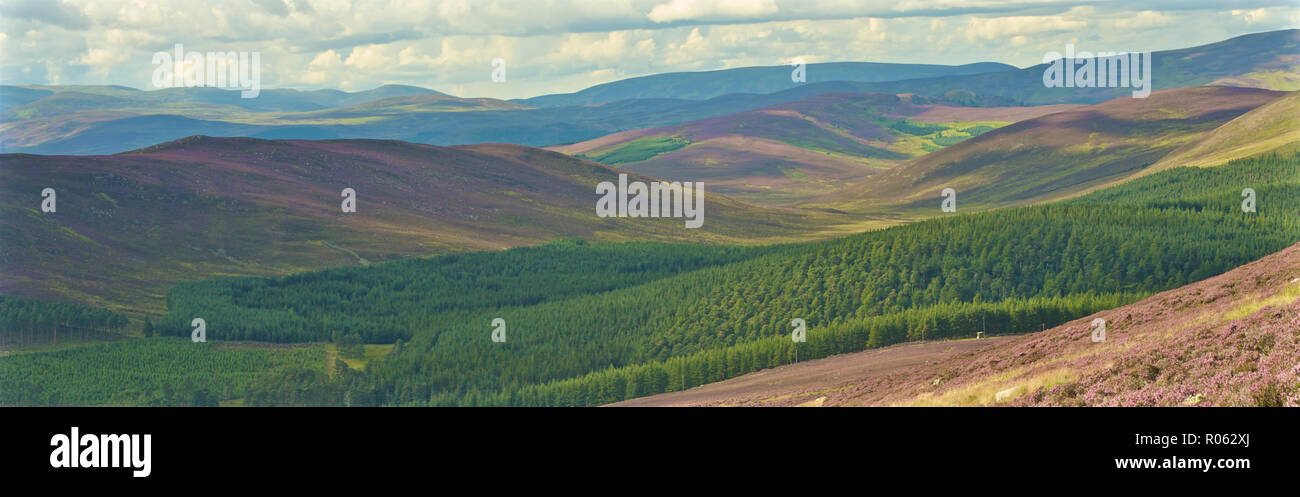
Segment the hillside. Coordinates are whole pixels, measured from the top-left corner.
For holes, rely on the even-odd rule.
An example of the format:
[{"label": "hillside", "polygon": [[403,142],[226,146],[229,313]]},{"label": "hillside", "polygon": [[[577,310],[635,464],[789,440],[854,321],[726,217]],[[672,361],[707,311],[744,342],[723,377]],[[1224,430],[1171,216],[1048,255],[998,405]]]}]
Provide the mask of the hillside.
[{"label": "hillside", "polygon": [[[447,148],[378,140],[291,141],[195,137],[124,154],[91,157],[0,155],[0,265],[4,272],[0,293],[84,302],[116,309],[160,311],[163,293],[172,283],[223,275],[273,275],[309,269],[364,264],[401,257],[530,245],[568,236],[598,240],[680,240],[739,243],[772,242],[812,235],[830,216],[775,210],[737,202],[707,190],[705,224],[697,230],[686,230],[682,219],[603,219],[595,216],[596,183],[618,178],[608,167],[552,152],[513,145],[491,144]],[[40,212],[41,191],[48,186],[57,190],[57,213]],[[353,188],[358,194],[357,213],[341,213],[342,189]]]},{"label": "hillside", "polygon": [[[104,154],[117,153],[198,134],[283,139],[371,138],[399,140],[437,145],[502,142],[533,146],[567,145],[621,132],[672,125],[740,113],[832,93],[913,94],[951,106],[986,107],[1072,103],[1089,105],[1130,94],[1130,89],[1043,88],[1042,66],[1014,69],[995,64],[959,66],[884,65],[891,68],[914,67],[903,71],[862,72],[871,63],[835,63],[809,66],[809,82],[796,85],[789,78],[790,67],[744,68],[714,72],[656,75],[591,87],[588,92],[506,102],[480,99],[455,105],[420,105],[414,113],[402,112],[403,104],[369,113],[364,105],[328,118],[310,113],[394,97],[441,94],[421,88],[390,85],[366,92],[346,93],[333,90],[304,91],[265,89],[257,99],[240,99],[238,92],[211,88],[176,88],[145,92],[124,87],[66,86],[0,87],[7,122],[0,124],[0,152],[52,154]],[[1256,85],[1271,89],[1292,90],[1300,72],[1299,29],[1247,35],[1203,46],[1154,53],[1155,90],[1214,84]],[[681,78],[706,84],[667,84]],[[927,78],[934,71],[956,74]],[[65,91],[84,95],[57,97]],[[921,79],[874,80],[917,76]],[[139,103],[123,108],[120,100]],[[755,78],[740,77],[754,70]]]},{"label": "hillside", "polygon": [[333,119],[360,118],[372,119],[383,116],[390,116],[426,112],[457,112],[491,110],[520,110],[529,108],[520,104],[487,98],[461,98],[435,94],[415,95],[391,97],[337,108],[294,114],[284,114],[261,121],[269,123],[299,122],[304,121],[329,122]]},{"label": "hillside", "polygon": [[1257,89],[1225,87],[1200,87],[1157,92],[1142,100],[1127,97],[1021,121],[910,161],[868,179],[799,205],[863,212],[889,212],[907,216],[926,216],[936,214],[942,188],[954,188],[958,193],[958,207],[980,209],[1045,202],[1066,197],[1136,177],[1153,164],[1179,148],[1202,142],[1211,132],[1237,118],[1288,93]]},{"label": "hillside", "polygon": [[[595,103],[650,96],[686,98],[720,84],[728,90],[708,94],[707,98],[728,93],[770,93],[783,90],[801,92],[800,98],[828,92],[913,93],[934,97],[956,92],[987,97],[996,97],[1029,105],[1072,103],[1092,104],[1130,94],[1132,88],[1046,88],[1041,81],[1046,64],[1020,68],[997,64],[975,64],[948,68],[949,74],[927,74],[923,71],[889,72],[877,79],[865,74],[859,75],[856,66],[845,66],[842,73],[817,67],[833,64],[809,64],[807,83],[796,87],[789,79],[790,67],[751,68],[697,73],[677,73],[635,78],[593,87],[573,94],[541,96],[522,101],[532,106],[545,106]],[[1300,90],[1300,28],[1243,35],[1218,42],[1187,48],[1152,52],[1153,91],[1211,85],[1250,87],[1285,91]],[[1089,42],[1076,44],[1077,51],[1140,51],[1147,47],[1118,47]],[[747,80],[728,86],[726,80],[753,72]],[[652,88],[652,82],[663,87],[662,93]],[[751,85],[768,85],[752,90]]]},{"label": "hillside", "polygon": [[[1300,334],[1300,244],[1289,248],[1217,277],[1159,294],[1135,304],[1087,316],[1048,331],[999,343],[975,354],[913,372],[891,393],[869,387],[844,391],[845,405],[882,402],[902,404],[964,404],[1146,406],[1204,405],[1209,406],[1300,406]],[[1106,341],[1093,343],[1091,322],[1098,317],[1106,321]],[[920,378],[938,370],[945,380],[934,386],[932,378]],[[997,392],[1005,392],[1003,400],[997,400]]]},{"label": "hillside", "polygon": [[94,109],[117,109],[130,111],[135,115],[164,112],[193,117],[218,118],[258,112],[300,112],[348,106],[387,98],[424,95],[450,97],[445,94],[420,87],[401,85],[385,85],[370,90],[351,92],[328,90],[261,89],[257,98],[242,98],[239,91],[210,87],[184,87],[166,88],[147,91],[121,86],[49,85],[30,85],[26,86],[0,86],[0,95],[5,97],[3,120],[8,121],[67,114]]},{"label": "hillside", "polygon": [[[962,406],[978,405],[1066,406],[1215,406],[1300,405],[1300,287],[1300,248],[1298,244],[1215,277],[1159,294],[1129,305],[1092,314],[1042,332],[977,340],[970,339],[917,343],[836,356],[774,368],[688,390],[640,398],[614,404],[632,406],[784,406],[795,405],[840,406],[911,405]],[[1094,319],[1106,320],[1105,341],[1093,342]]]},{"label": "hillside", "polygon": [[860,180],[903,161],[914,158],[1015,121],[1072,108],[1068,106],[993,108],[961,107],[918,102],[910,98],[884,94],[830,93],[756,110],[672,126],[624,132],[552,149],[657,177],[681,179],[698,178],[716,185],[721,193],[751,201],[777,205],[797,202],[838,189],[847,181]]},{"label": "hillside", "polygon": [[1162,158],[1142,173],[1147,174],[1179,166],[1198,167],[1217,166],[1234,159],[1247,157],[1290,146],[1300,145],[1300,92],[1291,92],[1276,100],[1239,116],[1190,143],[1182,146]]},{"label": "hillside", "polygon": [[526,105],[536,107],[551,107],[602,104],[621,100],[667,98],[695,100],[704,100],[729,94],[745,93],[760,94],[774,93],[804,84],[835,81],[876,82],[905,80],[943,76],[964,75],[1015,70],[1014,66],[999,63],[985,62],[954,66],[948,65],[857,62],[835,62],[831,63],[810,63],[805,66],[806,83],[797,83],[792,80],[792,66],[748,67],[709,71],[665,73],[625,79],[590,87],[574,93],[546,95],[517,100]]},{"label": "hillside", "polygon": [[[1300,28],[1243,35],[1219,42],[1189,48],[1152,52],[1153,91],[1212,85],[1248,87],[1285,91],[1300,90]],[[809,92],[844,91],[898,93],[913,93],[929,96],[941,96],[955,91],[990,98],[1000,98],[1027,105],[1074,103],[1092,104],[1132,95],[1133,88],[1046,88],[1042,80],[1047,64],[1039,64],[1018,70],[876,83],[844,82],[810,84],[798,90]],[[1102,51],[1129,52],[1142,50],[1143,47],[1118,47],[1089,42],[1076,44],[1076,51]],[[1063,53],[1065,46],[1054,49]],[[834,90],[819,86],[835,86]]]},{"label": "hillside", "polygon": [[0,151],[67,155],[117,153],[194,135],[313,139],[353,137],[384,138],[384,133],[373,132],[376,122],[386,122],[394,128],[414,117],[426,113],[519,110],[528,107],[496,99],[454,97],[421,88],[389,85],[365,92],[266,90],[255,99],[241,99],[236,91],[213,88],[173,88],[148,92],[114,87],[112,92],[94,86],[82,92],[60,87],[41,87],[48,95],[6,111],[0,123]]},{"label": "hillside", "polygon": [[[347,386],[354,402],[407,405],[593,405],[684,389],[783,364],[910,341],[966,337],[978,326],[1006,334],[1037,331],[1219,274],[1300,241],[1300,198],[1289,194],[1300,186],[1300,157],[1292,155],[1252,158],[1216,168],[1176,168],[1063,203],[958,215],[821,242],[732,250],[719,246],[567,243],[487,253],[415,259],[272,278],[219,279],[178,285],[168,293],[168,317],[157,322],[162,334],[186,336],[192,317],[205,317],[211,340],[323,341],[352,334],[369,343],[394,343],[392,353],[367,365],[364,377]],[[1242,213],[1240,193],[1245,186],[1259,191],[1259,212]],[[499,318],[508,323],[508,342],[489,341],[490,323]],[[793,317],[807,321],[807,342],[796,344],[789,339]]]},{"label": "hillside", "polygon": [[[601,104],[529,109],[520,104],[491,99],[463,99],[433,95],[414,95],[306,111],[255,110],[203,102],[186,102],[152,105],[142,109],[116,107],[110,103],[91,105],[77,112],[28,113],[26,118],[0,123],[0,150],[15,153],[64,154],[102,154],[117,153],[198,134],[279,139],[374,138],[443,145],[492,142],[505,142],[537,146],[573,143],[623,131],[676,124],[748,111],[803,99],[838,89],[832,85],[811,93],[802,87],[770,94],[730,94],[702,101],[674,98],[633,99]],[[976,104],[983,101],[962,98],[956,105]],[[38,102],[27,105],[29,109],[46,105]],[[211,91],[235,92],[206,88]]]},{"label": "hillside", "polygon": [[[1230,270],[1300,242],[1300,156],[1293,153],[1244,159],[1216,168],[1175,168],[1059,204],[959,215],[822,242],[756,247],[687,244],[555,242],[541,246],[394,261],[268,278],[223,278],[178,284],[167,293],[168,315],[156,320],[155,332],[167,336],[0,357],[0,379],[17,378],[0,390],[0,404],[210,404],[214,402],[281,405],[598,405],[699,386],[783,365],[869,349],[882,362],[849,364],[840,379],[892,378],[927,361],[971,359],[967,352],[998,347],[1012,338],[965,344],[881,349],[907,341],[967,338],[978,328],[1005,335],[1034,332],[1101,312],[1110,324],[1110,346],[1124,341],[1140,318],[1108,311]],[[991,361],[968,369],[900,378],[901,401],[913,402],[908,385],[979,391],[1024,373],[1023,383],[999,384],[992,395],[1027,384],[1023,399],[1049,380],[1072,377],[1073,355],[1045,370],[998,369]],[[1189,299],[1165,300],[1150,316],[1190,309],[1210,323],[1246,316],[1281,296],[1253,290],[1295,276],[1288,270],[1279,280],[1267,275],[1200,296],[1231,295],[1243,305],[1201,306]],[[1169,362],[1161,349],[1142,348],[1154,364],[1137,372],[1171,393],[1145,398],[1226,402]],[[1250,371],[1251,360],[1289,344],[1279,335],[1271,345],[1244,334],[1228,356],[1230,390],[1265,377]],[[17,301],[21,311],[0,313],[0,319],[27,323],[21,342],[53,338],[44,314],[65,312],[69,306]],[[1066,327],[1068,340],[1009,349],[998,361],[1040,361],[1039,348],[1072,352],[1090,330]],[[801,402],[829,396],[817,383],[837,375],[822,368],[791,383]],[[359,371],[328,357],[364,340],[367,364]],[[209,346],[182,345],[174,336],[188,336],[193,317],[206,318]],[[1262,384],[1257,396],[1227,400],[1271,403],[1290,394]],[[1239,192],[1245,186],[1259,191],[1258,213],[1242,213]],[[807,320],[807,342],[790,341],[791,317]],[[96,309],[77,310],[90,324],[122,321]],[[508,324],[506,343],[488,339],[498,317]],[[1132,375],[1081,376],[1144,385]],[[1264,261],[1267,268],[1295,268],[1290,259]],[[1255,362],[1259,372],[1278,372],[1272,360]],[[1050,402],[1079,397],[1053,389]],[[1210,326],[1210,343],[1227,329]],[[1172,331],[1162,324],[1154,337]]]}]

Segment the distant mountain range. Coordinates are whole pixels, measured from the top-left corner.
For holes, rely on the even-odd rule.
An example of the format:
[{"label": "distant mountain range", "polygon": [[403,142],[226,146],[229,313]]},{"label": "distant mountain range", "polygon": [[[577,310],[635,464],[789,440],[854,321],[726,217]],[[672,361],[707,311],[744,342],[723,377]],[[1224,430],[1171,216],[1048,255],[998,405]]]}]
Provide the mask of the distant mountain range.
[{"label": "distant mountain range", "polygon": [[[509,102],[491,99],[461,99],[421,88],[391,85],[364,92],[263,90],[257,99],[240,99],[237,92],[208,88],[180,88],[145,92],[124,87],[0,86],[0,151],[49,154],[104,154],[121,152],[197,134],[297,139],[376,138],[442,145],[490,142],[507,142],[533,146],[572,144],[623,131],[664,126],[744,112],[836,92],[918,94],[950,105],[991,106],[1061,103],[1093,104],[1128,94],[1129,88],[1045,88],[1042,83],[1043,65],[1020,69],[990,62],[955,66],[863,63],[809,64],[807,83],[796,84],[790,80],[791,67],[779,66],[646,76],[600,85],[573,94],[549,95]],[[1300,30],[1285,30],[1243,36],[1203,46],[1154,53],[1154,86],[1156,90],[1214,84],[1290,90],[1300,88]]]},{"label": "distant mountain range", "polygon": [[575,93],[546,95],[516,101],[534,107],[548,107],[601,104],[622,100],[664,98],[704,100],[724,95],[740,93],[767,94],[795,88],[804,84],[839,81],[880,82],[947,76],[957,76],[1008,71],[1018,69],[1008,64],[985,62],[954,66],[945,65],[856,62],[806,63],[804,75],[806,82],[795,82],[792,77],[793,66],[750,67],[711,71],[666,73],[627,79],[591,87]]},{"label": "distant mountain range", "polygon": [[[1244,35],[1219,42],[1190,48],[1152,52],[1153,91],[1208,85],[1253,87],[1288,91],[1300,89],[1300,28]],[[864,83],[844,82],[811,84],[803,90],[816,92],[819,85],[834,85],[837,91],[908,93],[937,96],[953,92],[1032,105],[1063,103],[1089,104],[1131,95],[1133,89],[1129,87],[1065,88],[1046,88],[1042,79],[1047,63],[1016,70],[957,76],[946,76],[895,82]],[[1076,46],[1078,51],[1123,50],[1127,47],[1098,46]]]},{"label": "distant mountain range", "polygon": [[[121,86],[45,85],[26,86],[0,86],[0,109],[6,121],[61,114],[83,110],[122,108],[138,110],[148,107],[158,110],[192,111],[193,106],[223,106],[258,112],[280,111],[295,112],[318,110],[359,104],[387,98],[414,95],[447,95],[433,90],[407,85],[386,85],[370,90],[354,92],[327,89],[319,90],[263,89],[256,98],[243,99],[239,92],[210,87],[172,88],[147,91]],[[87,109],[80,105],[93,105]]]}]

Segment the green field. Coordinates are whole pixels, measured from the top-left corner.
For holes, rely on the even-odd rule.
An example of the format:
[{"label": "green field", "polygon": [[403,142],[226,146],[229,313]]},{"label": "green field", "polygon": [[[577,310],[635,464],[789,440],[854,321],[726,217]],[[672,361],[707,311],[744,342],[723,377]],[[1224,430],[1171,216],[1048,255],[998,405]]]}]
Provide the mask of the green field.
[{"label": "green field", "polygon": [[680,149],[690,144],[688,140],[674,136],[666,136],[664,137],[651,137],[634,140],[624,143],[613,149],[588,156],[580,154],[576,156],[612,165],[643,161],[662,154]]}]

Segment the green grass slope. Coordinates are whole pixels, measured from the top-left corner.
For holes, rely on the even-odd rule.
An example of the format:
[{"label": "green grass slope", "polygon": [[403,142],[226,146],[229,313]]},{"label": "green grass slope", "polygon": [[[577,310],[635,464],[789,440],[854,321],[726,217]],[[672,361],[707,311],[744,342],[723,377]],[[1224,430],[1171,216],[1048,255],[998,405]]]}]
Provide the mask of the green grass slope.
[{"label": "green grass slope", "polygon": [[1237,117],[1194,141],[1173,151],[1148,168],[1145,174],[1180,166],[1199,167],[1217,166],[1232,160],[1256,155],[1285,147],[1293,147],[1300,143],[1300,92],[1291,92],[1283,97]]},{"label": "green grass slope", "polygon": [[1258,89],[1223,87],[1200,87],[1157,92],[1144,99],[1124,98],[1022,121],[908,162],[869,179],[800,205],[811,207],[830,207],[847,211],[896,213],[905,217],[938,216],[942,189],[951,187],[958,192],[958,209],[983,209],[1047,202],[1137,177],[1162,158],[1182,147],[1201,142],[1209,133],[1242,115],[1288,94]]}]

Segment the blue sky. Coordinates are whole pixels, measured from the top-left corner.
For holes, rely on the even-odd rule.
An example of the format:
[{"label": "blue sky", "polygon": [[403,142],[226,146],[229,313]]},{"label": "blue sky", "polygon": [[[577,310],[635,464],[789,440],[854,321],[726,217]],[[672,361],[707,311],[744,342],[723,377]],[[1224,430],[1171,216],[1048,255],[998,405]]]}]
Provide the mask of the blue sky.
[{"label": "blue sky", "polygon": [[[858,61],[957,64],[989,60],[1023,66],[1039,63],[1046,51],[1062,51],[1068,42],[1088,51],[1135,51],[1173,49],[1208,43],[1248,33],[1300,27],[1300,0],[1136,1],[794,0],[591,0],[473,1],[183,0],[150,2],[139,0],[0,0],[0,84],[117,84],[149,90],[153,54],[182,43],[187,51],[260,51],[262,87],[365,89],[388,83],[419,85],[461,96],[511,98],[575,91],[595,84],[652,73],[785,64],[797,57],[809,62]],[[492,59],[506,60],[506,82],[491,82]]]}]

